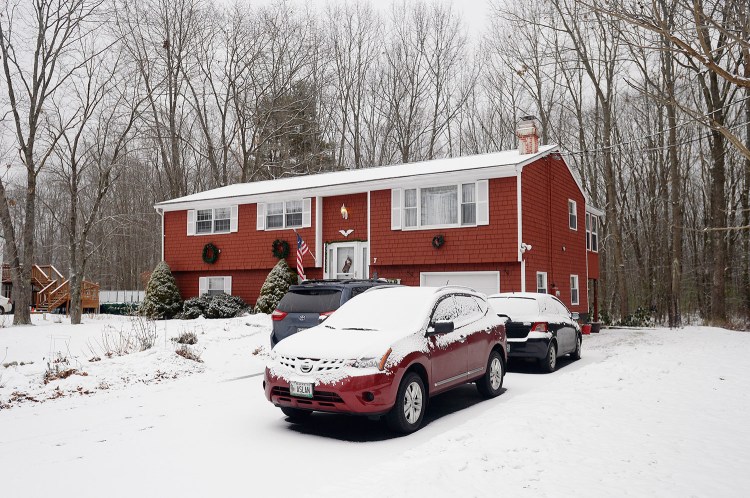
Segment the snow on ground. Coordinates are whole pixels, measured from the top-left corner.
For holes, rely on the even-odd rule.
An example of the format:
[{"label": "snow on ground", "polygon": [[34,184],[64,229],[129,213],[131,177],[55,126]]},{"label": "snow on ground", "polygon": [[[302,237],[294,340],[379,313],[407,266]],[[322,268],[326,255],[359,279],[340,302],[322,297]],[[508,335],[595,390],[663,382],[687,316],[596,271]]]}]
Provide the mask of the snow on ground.
[{"label": "snow on ground", "polygon": [[[0,410],[0,493],[4,496],[271,496],[292,494],[304,496],[572,496],[746,496],[750,487],[750,424],[750,368],[744,352],[750,349],[750,333],[694,326],[679,330],[608,330],[584,338],[584,358],[576,362],[561,360],[558,372],[544,376],[527,364],[518,364],[505,376],[505,392],[494,400],[482,401],[470,385],[432,399],[424,426],[418,433],[396,438],[379,422],[361,418],[316,413],[307,425],[292,425],[264,398],[261,382],[271,322],[266,314],[226,320],[160,321],[155,346],[149,350],[91,362],[91,345],[109,331],[131,330],[129,318],[89,316],[80,327],[35,317],[36,326],[0,328],[0,360],[20,364],[0,369],[0,401],[11,406]],[[58,351],[66,354],[72,366],[89,374],[42,383],[47,360]],[[171,339],[186,329],[197,331],[201,364],[177,356]],[[7,401],[19,389],[40,401]],[[54,400],[57,385],[65,394]]]}]

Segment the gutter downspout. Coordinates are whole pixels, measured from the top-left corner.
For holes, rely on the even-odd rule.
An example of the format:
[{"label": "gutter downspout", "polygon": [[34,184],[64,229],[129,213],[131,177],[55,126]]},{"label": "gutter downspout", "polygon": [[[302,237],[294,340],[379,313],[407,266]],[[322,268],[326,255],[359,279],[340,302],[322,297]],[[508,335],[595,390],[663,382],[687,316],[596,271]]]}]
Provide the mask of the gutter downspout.
[{"label": "gutter downspout", "polygon": [[161,261],[165,261],[165,235],[164,214],[164,210],[161,208],[155,208],[159,213],[161,217]]},{"label": "gutter downspout", "polygon": [[516,187],[517,191],[517,233],[518,237],[517,244],[517,257],[520,264],[521,292],[526,292],[526,263],[521,249],[523,242],[522,215],[522,189],[521,174],[524,166],[516,166],[516,175],[517,183]]}]

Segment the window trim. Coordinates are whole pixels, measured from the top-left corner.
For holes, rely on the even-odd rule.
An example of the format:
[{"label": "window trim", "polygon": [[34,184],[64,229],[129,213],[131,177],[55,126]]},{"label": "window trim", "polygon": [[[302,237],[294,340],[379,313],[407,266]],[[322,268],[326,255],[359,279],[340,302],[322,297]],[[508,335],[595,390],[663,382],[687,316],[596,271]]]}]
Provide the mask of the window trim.
[{"label": "window trim", "polygon": [[208,275],[199,277],[199,297],[209,292],[210,279],[223,278],[223,292],[228,295],[232,295],[232,277],[227,275]]},{"label": "window trim", "polygon": [[[586,213],[586,250],[598,254],[599,242],[599,216],[591,213]],[[596,240],[596,246],[594,249],[594,237]]]},{"label": "window trim", "polygon": [[[568,221],[570,230],[577,231],[578,224],[577,207],[577,201],[570,199],[568,199]],[[572,226],[571,221],[575,220],[575,226]],[[572,206],[572,212],[570,211]]]},{"label": "window trim", "polygon": [[[232,217],[234,206],[230,205],[220,205],[215,207],[197,208],[193,209],[194,214],[193,225],[193,234],[188,233],[189,236],[199,236],[220,235],[232,233]],[[211,230],[207,232],[198,232],[198,211],[207,211],[211,210]],[[228,218],[221,218],[229,221],[229,226],[227,230],[215,231],[216,213],[217,209],[227,209],[229,214]]]},{"label": "window trim", "polygon": [[[264,231],[273,231],[289,229],[295,229],[304,228],[305,226],[304,222],[305,202],[304,198],[298,199],[289,199],[281,201],[271,202],[265,203],[264,224]],[[279,227],[268,227],[268,207],[273,204],[283,204],[282,217],[283,224]],[[287,225],[287,204],[293,202],[301,202],[301,210],[299,213],[301,217],[300,225]]]},{"label": "window trim", "polygon": [[[570,291],[571,299],[570,297],[571,306],[576,306],[580,305],[580,280],[577,274],[570,274]],[[576,298],[574,302],[573,297],[573,290],[575,289],[575,294]],[[573,284],[575,280],[575,286],[574,288]]]},{"label": "window trim", "polygon": [[[426,185],[415,187],[403,188],[403,195],[401,195],[401,218],[402,216],[401,230],[424,230],[475,227],[480,226],[477,222],[479,217],[478,182],[470,182],[448,183],[436,185]],[[453,224],[421,225],[421,217],[422,211],[421,207],[422,189],[437,188],[440,187],[455,187],[457,190],[457,223]],[[462,223],[463,189],[463,185],[473,184],[475,200],[473,203],[475,207],[475,218],[474,223]],[[406,226],[406,207],[405,203],[406,197],[406,192],[411,190],[416,190],[416,220],[417,224],[414,226]],[[407,209],[415,209],[411,207]]]},{"label": "window trim", "polygon": [[[549,294],[549,288],[548,277],[547,272],[536,271],[536,280],[535,285],[536,289],[536,293],[543,294]],[[539,281],[539,277],[540,275],[544,275],[544,292],[540,292]]]}]

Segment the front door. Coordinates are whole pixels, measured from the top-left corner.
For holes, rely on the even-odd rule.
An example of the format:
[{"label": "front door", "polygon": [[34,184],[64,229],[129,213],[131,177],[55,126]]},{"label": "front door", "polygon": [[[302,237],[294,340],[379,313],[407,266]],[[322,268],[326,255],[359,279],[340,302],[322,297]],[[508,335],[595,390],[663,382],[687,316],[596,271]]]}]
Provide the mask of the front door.
[{"label": "front door", "polygon": [[325,278],[336,279],[365,279],[369,277],[369,261],[368,246],[367,242],[343,242],[341,243],[332,243],[327,245],[327,252]]}]

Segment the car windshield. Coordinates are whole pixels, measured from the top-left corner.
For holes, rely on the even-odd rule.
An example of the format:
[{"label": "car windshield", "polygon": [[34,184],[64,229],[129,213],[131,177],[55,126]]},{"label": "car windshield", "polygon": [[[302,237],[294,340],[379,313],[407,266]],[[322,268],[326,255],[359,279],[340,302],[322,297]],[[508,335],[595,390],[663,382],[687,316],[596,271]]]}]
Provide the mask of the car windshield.
[{"label": "car windshield", "polygon": [[339,308],[341,299],[341,291],[336,289],[296,289],[287,293],[278,304],[277,309],[286,312],[290,312],[319,313],[333,311]]},{"label": "car windshield", "polygon": [[324,326],[331,329],[348,330],[367,330],[371,331],[402,330],[415,331],[425,325],[434,303],[434,289],[430,292],[426,288],[394,287],[395,288],[379,289],[364,293],[346,302],[343,306],[324,322]]},{"label": "car windshield", "polygon": [[539,307],[536,299],[524,297],[490,297],[489,302],[496,314],[501,315],[505,315],[511,318],[515,316],[539,315]]}]

